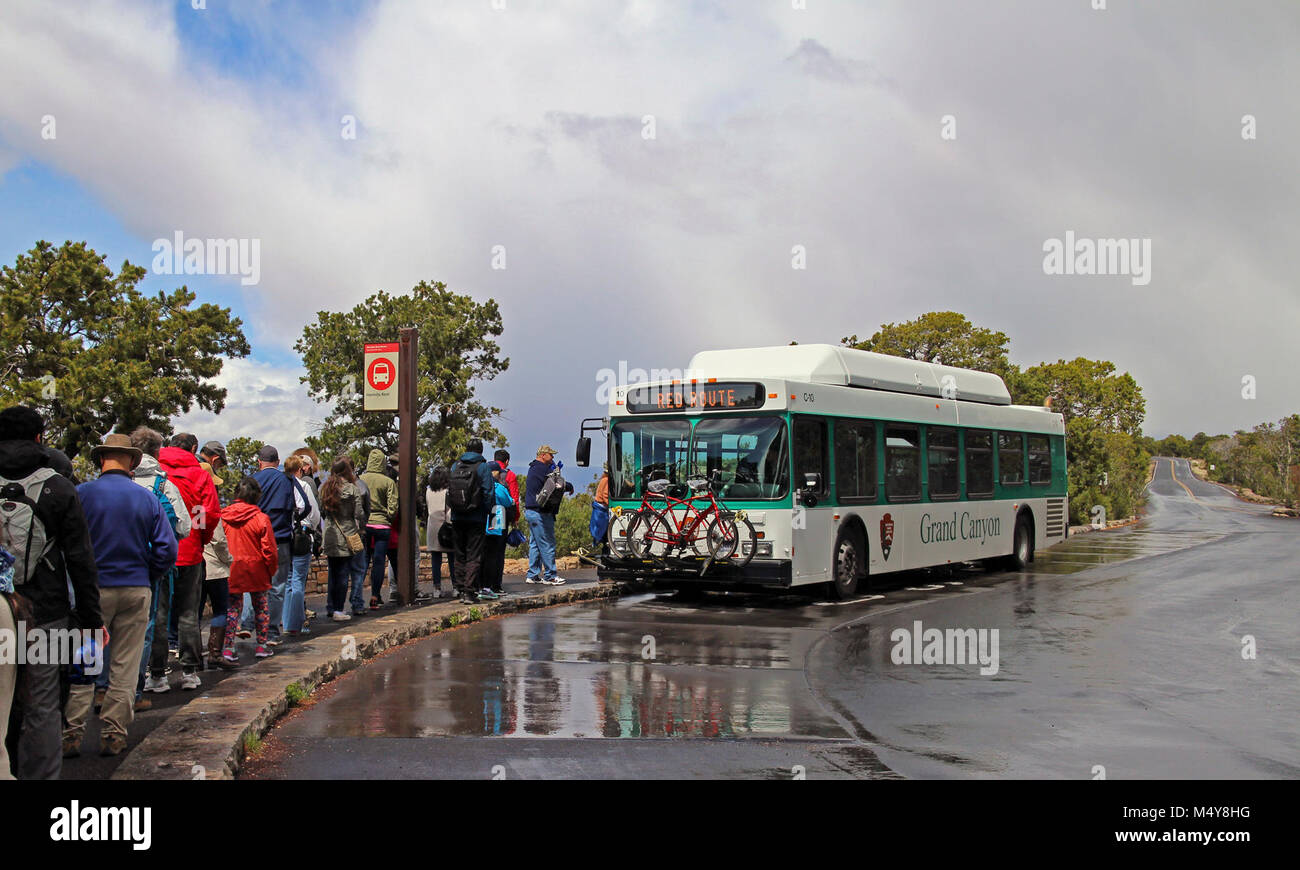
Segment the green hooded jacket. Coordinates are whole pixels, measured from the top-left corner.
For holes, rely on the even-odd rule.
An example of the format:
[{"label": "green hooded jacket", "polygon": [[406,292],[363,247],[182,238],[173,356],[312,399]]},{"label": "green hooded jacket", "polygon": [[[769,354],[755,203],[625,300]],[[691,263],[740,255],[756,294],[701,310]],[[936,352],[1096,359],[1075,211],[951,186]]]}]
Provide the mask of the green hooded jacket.
[{"label": "green hooded jacket", "polygon": [[398,510],[399,496],[395,481],[383,473],[386,462],[386,455],[380,449],[372,449],[368,456],[366,469],[360,476],[370,491],[371,511],[366,521],[367,525],[391,527]]}]

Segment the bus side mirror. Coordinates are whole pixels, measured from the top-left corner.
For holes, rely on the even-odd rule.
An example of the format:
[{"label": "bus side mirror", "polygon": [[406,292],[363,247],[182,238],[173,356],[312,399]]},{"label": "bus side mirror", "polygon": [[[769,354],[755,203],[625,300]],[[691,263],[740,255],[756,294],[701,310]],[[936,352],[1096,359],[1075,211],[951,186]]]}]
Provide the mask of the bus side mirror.
[{"label": "bus side mirror", "polygon": [[575,461],[577,466],[582,467],[586,467],[589,465],[591,448],[591,438],[584,436],[579,438],[575,452]]}]

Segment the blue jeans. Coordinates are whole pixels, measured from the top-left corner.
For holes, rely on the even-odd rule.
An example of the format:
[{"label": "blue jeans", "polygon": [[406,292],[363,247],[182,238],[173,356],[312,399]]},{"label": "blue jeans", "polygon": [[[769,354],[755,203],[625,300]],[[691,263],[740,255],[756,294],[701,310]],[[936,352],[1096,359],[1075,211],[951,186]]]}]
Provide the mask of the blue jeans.
[{"label": "blue jeans", "polygon": [[284,626],[286,631],[302,631],[305,615],[305,584],[309,573],[312,556],[310,552],[304,555],[292,557],[291,570],[284,602]]},{"label": "blue jeans", "polygon": [[[278,568],[268,595],[269,625],[268,637],[277,638],[281,635],[285,594],[293,559],[290,540],[277,541],[277,550]],[[240,629],[254,631],[251,596],[245,593],[241,614]]]},{"label": "blue jeans", "polygon": [[555,558],[556,547],[554,533],[555,515],[530,509],[523,512],[529,528],[529,565],[527,577],[551,580],[556,577]]},{"label": "blue jeans", "polygon": [[371,598],[379,598],[384,585],[387,568],[387,555],[390,532],[389,528],[376,528],[366,527],[365,532],[366,549],[371,552]]},{"label": "blue jeans", "polygon": [[350,576],[350,594],[351,608],[354,613],[360,613],[365,612],[367,606],[364,593],[366,576],[369,565],[369,553],[364,549],[358,553],[354,554],[349,566]]},{"label": "blue jeans", "polygon": [[[430,551],[431,563],[431,575],[436,589],[442,590],[442,564],[444,553],[440,551]],[[448,577],[454,586],[454,551],[447,551],[445,554],[447,561],[447,571]]]}]

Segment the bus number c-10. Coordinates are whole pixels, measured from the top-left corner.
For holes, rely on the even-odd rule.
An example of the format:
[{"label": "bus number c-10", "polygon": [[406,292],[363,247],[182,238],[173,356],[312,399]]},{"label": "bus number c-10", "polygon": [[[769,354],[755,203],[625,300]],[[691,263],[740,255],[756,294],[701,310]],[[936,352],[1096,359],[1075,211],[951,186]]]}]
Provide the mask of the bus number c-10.
[{"label": "bus number c-10", "polygon": [[803,401],[808,402],[815,402],[815,395],[812,393],[803,393],[802,396]]}]

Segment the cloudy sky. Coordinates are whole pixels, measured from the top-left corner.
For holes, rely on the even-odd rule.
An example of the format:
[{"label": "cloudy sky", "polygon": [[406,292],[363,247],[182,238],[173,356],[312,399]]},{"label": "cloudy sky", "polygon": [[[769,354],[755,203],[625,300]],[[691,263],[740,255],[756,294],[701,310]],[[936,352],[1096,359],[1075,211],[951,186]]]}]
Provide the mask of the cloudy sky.
[{"label": "cloudy sky", "polygon": [[[953,309],[1012,336],[1012,359],[1022,364],[1081,356],[1112,360],[1145,388],[1148,433],[1227,431],[1300,410],[1294,343],[1300,312],[1296,219],[1300,209],[1300,5],[1291,0],[1106,0],[987,0],[652,2],[648,0],[483,0],[336,2],[5,0],[0,16],[0,260],[10,263],[37,240],[86,240],[111,263],[151,264],[153,240],[175,236],[260,239],[261,281],[245,288],[236,277],[150,275],[147,290],[186,284],[244,317],[254,355],[227,365],[228,410],[184,419],[203,439],[248,434],[291,448],[325,415],[300,388],[293,341],[316,310],[348,308],[378,288],[401,293],[424,278],[502,305],[510,369],[480,395],[507,410],[501,424],[519,458],[545,439],[570,452],[579,418],[600,413],[595,397],[602,367],[683,368],[697,349],[829,341],[933,310]],[[1079,237],[1151,239],[1150,283],[1136,284],[1127,276],[1044,275],[1044,243],[1070,231]],[[1242,399],[1243,376],[1256,377],[1257,399]],[[795,245],[806,250],[806,269],[791,268]],[[494,246],[505,247],[506,269],[493,269]],[[1244,115],[1254,117],[1254,138],[1243,138]]]}]

